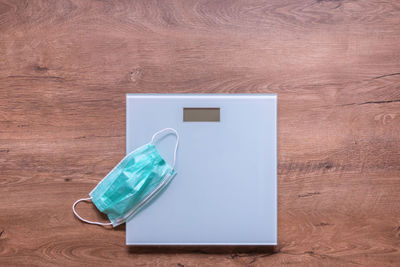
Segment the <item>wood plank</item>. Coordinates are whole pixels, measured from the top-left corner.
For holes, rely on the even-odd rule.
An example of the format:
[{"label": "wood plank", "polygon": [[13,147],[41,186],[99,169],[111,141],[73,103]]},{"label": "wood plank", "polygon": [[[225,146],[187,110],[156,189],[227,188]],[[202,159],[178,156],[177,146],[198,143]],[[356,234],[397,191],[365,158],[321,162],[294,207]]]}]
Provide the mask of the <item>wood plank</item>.
[{"label": "wood plank", "polygon": [[[167,1],[44,1],[0,0],[0,265],[156,265],[215,265],[219,266],[264,265],[399,265],[400,254],[400,1],[303,0]],[[125,148],[125,93],[278,93],[279,102],[278,229],[279,245],[275,248],[184,247],[162,248],[126,248],[124,227],[112,230],[80,223],[70,211],[73,201],[86,195],[109,170],[123,157]],[[92,218],[104,219],[92,206],[82,204],[79,209],[90,214]]]}]

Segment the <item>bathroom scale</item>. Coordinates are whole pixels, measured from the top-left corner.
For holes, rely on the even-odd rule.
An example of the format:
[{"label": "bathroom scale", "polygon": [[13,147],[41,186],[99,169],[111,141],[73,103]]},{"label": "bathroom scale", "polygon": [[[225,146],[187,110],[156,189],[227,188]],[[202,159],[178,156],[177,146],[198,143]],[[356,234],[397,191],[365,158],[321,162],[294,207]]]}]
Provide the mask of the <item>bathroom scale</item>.
[{"label": "bathroom scale", "polygon": [[[150,142],[154,133],[165,128],[175,128],[180,136],[175,169],[177,173],[169,185],[126,223],[126,245],[277,245],[277,96],[270,94],[127,94],[126,153],[132,152],[136,148]],[[176,137],[172,134],[166,134],[156,142],[156,146],[167,163],[172,164]]]}]

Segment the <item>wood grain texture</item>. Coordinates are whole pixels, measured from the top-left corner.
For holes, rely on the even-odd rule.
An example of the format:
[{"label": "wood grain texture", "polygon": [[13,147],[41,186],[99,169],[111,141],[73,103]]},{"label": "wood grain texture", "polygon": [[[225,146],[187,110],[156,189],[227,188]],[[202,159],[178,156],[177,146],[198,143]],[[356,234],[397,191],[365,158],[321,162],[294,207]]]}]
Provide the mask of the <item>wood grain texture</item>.
[{"label": "wood grain texture", "polygon": [[[394,266],[400,263],[400,3],[395,0],[372,1],[364,0],[314,0],[152,1],[97,1],[93,0],[53,1],[32,1],[0,0],[0,265],[59,266],[128,265],[215,266],[312,265],[316,266],[353,265]],[[112,230],[80,223],[71,213],[71,205],[76,198],[84,197],[123,156],[125,149],[125,95],[129,93],[278,93],[279,103],[278,247],[270,249],[252,248],[126,248],[124,227]],[[82,204],[78,210],[91,214],[91,218],[103,218],[91,206]]]}]

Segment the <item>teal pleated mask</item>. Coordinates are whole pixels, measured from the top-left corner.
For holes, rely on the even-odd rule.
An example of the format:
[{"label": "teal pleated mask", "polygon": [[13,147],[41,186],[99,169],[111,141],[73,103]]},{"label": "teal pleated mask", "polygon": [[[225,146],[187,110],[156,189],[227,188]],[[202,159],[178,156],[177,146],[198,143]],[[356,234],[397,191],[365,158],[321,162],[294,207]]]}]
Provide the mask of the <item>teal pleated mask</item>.
[{"label": "teal pleated mask", "polygon": [[[165,188],[176,174],[175,167],[176,156],[179,140],[179,136],[176,130],[171,128],[166,128],[154,134],[150,143],[143,145],[127,155],[110,171],[90,193],[88,198],[83,198],[76,201],[72,207],[74,214],[81,220],[90,224],[118,226],[133,216],[155,196]],[[176,135],[176,143],[174,153],[174,158],[172,166],[166,163],[156,148],[155,142],[158,135],[167,131]],[[99,211],[105,213],[110,221],[110,223],[93,222],[82,218],[76,211],[75,206],[82,201],[92,201]]]}]

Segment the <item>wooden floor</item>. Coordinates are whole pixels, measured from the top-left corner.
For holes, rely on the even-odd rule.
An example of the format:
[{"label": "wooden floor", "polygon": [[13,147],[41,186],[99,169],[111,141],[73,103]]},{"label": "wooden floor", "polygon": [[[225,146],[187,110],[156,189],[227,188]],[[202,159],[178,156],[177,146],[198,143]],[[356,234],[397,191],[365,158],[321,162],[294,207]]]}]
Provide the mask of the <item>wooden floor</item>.
[{"label": "wooden floor", "polygon": [[[93,0],[55,1],[32,1],[0,0],[0,265],[67,265],[71,266],[120,265],[222,266],[259,265],[350,265],[395,266],[400,264],[400,1],[343,0],[197,1],[97,1]],[[279,99],[278,246],[274,248],[236,248],[220,247],[126,248],[124,227],[110,230],[81,223],[72,215],[71,206],[74,200],[85,196],[125,154],[125,95],[129,93],[277,93]],[[78,210],[94,218],[103,219],[89,204],[82,204]]]}]

